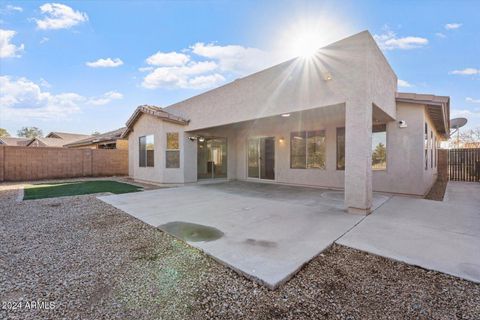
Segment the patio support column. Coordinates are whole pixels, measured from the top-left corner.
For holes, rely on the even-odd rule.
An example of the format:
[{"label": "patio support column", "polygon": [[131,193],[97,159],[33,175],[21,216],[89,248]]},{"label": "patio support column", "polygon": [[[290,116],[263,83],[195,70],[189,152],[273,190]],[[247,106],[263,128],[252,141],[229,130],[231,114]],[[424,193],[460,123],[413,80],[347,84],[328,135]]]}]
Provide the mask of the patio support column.
[{"label": "patio support column", "polygon": [[365,99],[355,99],[346,101],[345,128],[345,203],[349,213],[362,214],[366,215],[370,213],[372,204],[372,170],[371,166],[372,126],[372,103],[367,103]]}]

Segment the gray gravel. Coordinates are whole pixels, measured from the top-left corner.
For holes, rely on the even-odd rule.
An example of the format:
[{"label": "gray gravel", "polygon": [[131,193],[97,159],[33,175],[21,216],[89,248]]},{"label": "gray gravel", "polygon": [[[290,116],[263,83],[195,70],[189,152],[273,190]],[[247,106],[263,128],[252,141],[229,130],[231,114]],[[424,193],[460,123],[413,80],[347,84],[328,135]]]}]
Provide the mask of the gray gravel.
[{"label": "gray gravel", "polygon": [[[0,310],[0,319],[255,319],[480,319],[480,285],[439,273],[425,270],[340,246],[334,246],[311,262],[285,285],[275,291],[271,291],[248,280],[180,241],[131,217],[91,196],[82,196],[15,202],[18,190],[9,190],[17,186],[4,184],[0,188],[0,303],[22,303],[23,307],[16,310]],[[55,302],[54,310],[25,308],[26,302]]]}]

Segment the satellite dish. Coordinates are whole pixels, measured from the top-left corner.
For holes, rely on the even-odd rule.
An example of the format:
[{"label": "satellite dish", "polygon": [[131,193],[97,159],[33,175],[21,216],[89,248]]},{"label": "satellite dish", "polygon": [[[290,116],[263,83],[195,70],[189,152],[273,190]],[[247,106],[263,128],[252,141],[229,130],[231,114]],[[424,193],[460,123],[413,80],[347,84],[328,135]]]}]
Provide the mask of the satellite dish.
[{"label": "satellite dish", "polygon": [[467,119],[462,117],[458,118],[455,118],[450,120],[450,130],[451,128],[450,137],[452,137],[456,132],[457,134],[456,145],[457,149],[460,145],[459,130],[459,129],[464,126],[467,122]]},{"label": "satellite dish", "polygon": [[468,120],[466,118],[460,117],[462,118],[455,118],[450,120],[450,128],[456,130],[457,130],[462,127],[466,124]]}]

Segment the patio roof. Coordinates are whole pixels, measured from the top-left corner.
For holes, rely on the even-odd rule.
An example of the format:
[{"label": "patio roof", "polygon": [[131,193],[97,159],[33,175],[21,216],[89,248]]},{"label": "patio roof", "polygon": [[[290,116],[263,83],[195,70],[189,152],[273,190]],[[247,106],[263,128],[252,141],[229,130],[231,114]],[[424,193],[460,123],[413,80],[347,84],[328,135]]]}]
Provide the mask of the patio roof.
[{"label": "patio roof", "polygon": [[437,96],[430,94],[403,93],[397,92],[396,97],[396,102],[404,102],[424,105],[434,124],[439,133],[440,133],[446,138],[448,138],[450,131],[449,123],[450,113],[450,97],[446,96]]},{"label": "patio roof", "polygon": [[127,137],[132,130],[134,124],[143,114],[147,114],[156,117],[165,121],[177,124],[183,125],[187,125],[189,122],[189,120],[183,118],[175,115],[166,111],[162,108],[157,106],[147,105],[143,105],[138,107],[133,114],[126,123],[126,128],[124,132],[121,137],[123,138]]}]

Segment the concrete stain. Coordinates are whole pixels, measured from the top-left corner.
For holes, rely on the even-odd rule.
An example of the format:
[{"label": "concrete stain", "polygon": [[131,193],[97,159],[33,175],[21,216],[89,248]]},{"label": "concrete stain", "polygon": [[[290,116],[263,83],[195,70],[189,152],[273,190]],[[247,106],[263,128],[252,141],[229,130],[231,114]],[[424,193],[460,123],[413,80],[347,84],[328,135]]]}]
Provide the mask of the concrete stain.
[{"label": "concrete stain", "polygon": [[207,241],[213,241],[223,237],[224,233],[221,231],[215,228],[203,225],[185,222],[179,221],[175,221],[159,226],[160,229],[169,233],[183,240],[188,241],[194,242]]},{"label": "concrete stain", "polygon": [[263,240],[258,240],[249,238],[245,240],[246,243],[250,245],[254,245],[264,247],[276,247],[277,245],[277,243],[275,242]]}]

